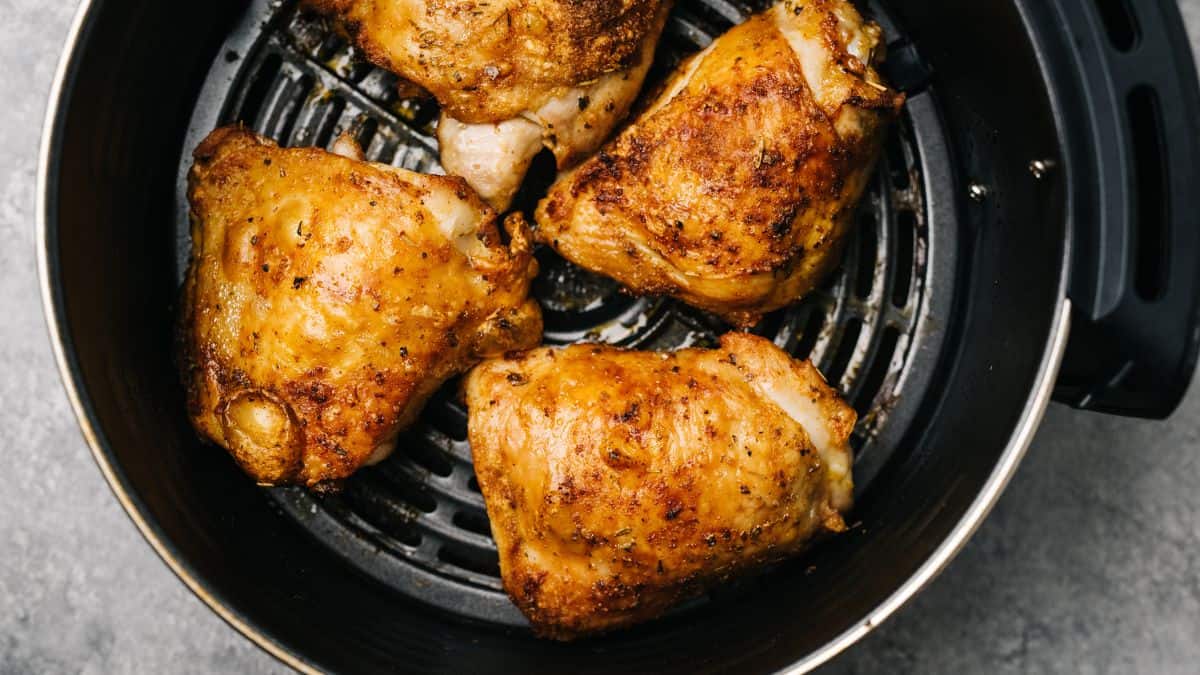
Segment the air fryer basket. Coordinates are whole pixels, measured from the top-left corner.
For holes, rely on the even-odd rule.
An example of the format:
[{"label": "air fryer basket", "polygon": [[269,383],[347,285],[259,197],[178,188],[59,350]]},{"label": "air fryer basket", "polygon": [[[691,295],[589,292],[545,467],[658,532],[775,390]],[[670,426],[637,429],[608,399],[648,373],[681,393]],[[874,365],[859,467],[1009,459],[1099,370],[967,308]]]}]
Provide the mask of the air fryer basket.
[{"label": "air fryer basket", "polygon": [[[436,398],[392,459],[351,479],[340,496],[318,498],[298,489],[256,489],[221,451],[200,443],[189,428],[170,353],[173,306],[188,248],[183,184],[192,146],[217,124],[239,121],[288,145],[327,145],[341,130],[355,133],[373,159],[420,170],[437,170],[429,105],[397,98],[392,76],[358,62],[345,44],[288,1],[161,3],[144,0],[98,0],[84,4],[47,128],[42,171],[43,270],[49,319],[66,381],[86,435],[117,496],[164,560],[224,618],[292,666],[355,671],[757,671],[813,667],[862,636],[937,573],[980,522],[1015,467],[1051,394],[1073,315],[1077,327],[1058,395],[1078,405],[1154,416],[1169,412],[1190,377],[1196,354],[1195,227],[1196,199],[1185,186],[1197,173],[1200,114],[1193,67],[1173,3],[1114,0],[871,0],[865,7],[885,28],[891,49],[887,75],[910,95],[838,275],[799,307],[772,315],[757,330],[795,354],[811,355],[863,415],[854,437],[858,501],[852,530],[808,554],[637,629],[569,645],[536,641],[498,587],[494,547],[470,466],[462,409],[449,387]],[[544,251],[536,293],[546,308],[548,343],[600,339],[640,348],[705,344],[726,327],[670,300],[633,298]],[[701,46],[752,9],[731,0],[681,0],[658,55],[658,77],[680,56]]]},{"label": "air fryer basket", "polygon": [[[755,330],[799,357],[810,357],[855,406],[862,420],[854,435],[857,487],[862,493],[912,420],[941,348],[953,290],[955,242],[951,212],[927,208],[924,163],[948,163],[941,140],[944,136],[922,64],[902,54],[892,62],[892,74],[909,84],[910,101],[863,207],[841,273],[798,307],[771,315]],[[339,496],[316,497],[301,487],[271,491],[283,511],[359,569],[392,588],[456,614],[515,626],[526,622],[502,591],[495,547],[472,468],[464,407],[456,400],[454,380],[429,404],[415,429],[401,437],[396,454],[382,465],[361,471]],[[186,176],[191,166],[190,150],[215,126],[239,122],[286,145],[329,145],[344,131],[356,137],[370,159],[418,171],[440,172],[431,122],[435,116],[430,103],[397,98],[396,77],[364,63],[323,21],[300,10],[295,3],[255,2],[226,42],[209,76],[182,146],[176,207],[177,277],[181,282],[189,254]],[[593,340],[640,348],[669,349],[694,345],[715,345],[717,336],[731,329],[710,316],[667,298],[637,298],[621,292],[615,283],[584,271],[543,248],[538,254],[542,271],[534,290],[545,311],[547,344]],[[675,9],[657,55],[657,76],[750,14],[753,8],[723,0],[685,0]],[[886,24],[890,41],[899,39],[897,28],[876,5],[872,14]],[[946,176],[928,189],[947,195],[952,189]]]}]

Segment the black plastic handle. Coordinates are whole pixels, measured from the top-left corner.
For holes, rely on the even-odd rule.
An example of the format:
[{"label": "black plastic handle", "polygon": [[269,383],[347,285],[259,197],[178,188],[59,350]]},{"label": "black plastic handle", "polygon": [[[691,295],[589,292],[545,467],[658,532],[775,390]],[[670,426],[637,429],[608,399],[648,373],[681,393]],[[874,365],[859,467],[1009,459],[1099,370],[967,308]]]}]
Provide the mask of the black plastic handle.
[{"label": "black plastic handle", "polygon": [[[1065,159],[1070,177],[1073,258],[1069,293],[1073,306],[1071,334],[1054,399],[1079,408],[1129,416],[1165,418],[1177,407],[1193,377],[1200,343],[1200,86],[1179,10],[1173,0],[1053,0],[1043,11],[1057,12],[1057,24],[1064,32],[1054,40],[1043,40],[1056,90],[1067,93],[1060,102],[1063,119]],[[1030,165],[1035,174],[1055,170],[1055,164]]]}]

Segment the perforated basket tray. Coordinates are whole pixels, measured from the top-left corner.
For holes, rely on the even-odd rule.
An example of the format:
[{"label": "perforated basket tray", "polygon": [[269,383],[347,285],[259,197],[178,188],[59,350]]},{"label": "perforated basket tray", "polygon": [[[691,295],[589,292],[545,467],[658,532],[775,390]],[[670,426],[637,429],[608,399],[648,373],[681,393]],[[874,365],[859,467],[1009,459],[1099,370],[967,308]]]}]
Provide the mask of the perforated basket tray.
[{"label": "perforated basket tray", "polygon": [[[894,52],[888,75],[910,94],[903,118],[888,141],[886,155],[863,203],[842,268],[820,289],[795,307],[770,315],[754,330],[798,357],[810,357],[860,413],[854,436],[857,490],[865,489],[911,422],[920,396],[939,352],[954,285],[954,234],[947,205],[929,201],[929,195],[947,194],[948,175],[925,167],[948,166],[940,121],[918,57],[880,7],[872,3],[873,17],[883,25]],[[340,495],[317,497],[302,489],[267,490],[279,508],[356,568],[400,592],[459,615],[511,625],[525,624],[500,587],[496,550],[471,465],[464,406],[453,398],[457,382],[451,382],[430,402],[418,423],[401,437],[396,453],[382,464],[358,472]],[[395,76],[367,64],[322,21],[298,11],[294,4],[256,0],[228,39],[203,88],[181,156],[177,186],[176,273],[182,281],[189,248],[185,185],[191,150],[213,127],[237,121],[286,145],[328,146],[344,130],[354,134],[370,159],[413,170],[440,173],[433,130],[437,110],[428,102],[398,97]],[[589,274],[544,249],[538,252],[542,272],[533,290],[544,308],[547,344],[602,341],[629,347],[661,349],[710,344],[729,328],[715,318],[669,299],[634,297],[621,292],[615,282]],[[753,8],[723,0],[684,0],[673,12],[650,78],[662,77],[674,64],[750,14]]]}]

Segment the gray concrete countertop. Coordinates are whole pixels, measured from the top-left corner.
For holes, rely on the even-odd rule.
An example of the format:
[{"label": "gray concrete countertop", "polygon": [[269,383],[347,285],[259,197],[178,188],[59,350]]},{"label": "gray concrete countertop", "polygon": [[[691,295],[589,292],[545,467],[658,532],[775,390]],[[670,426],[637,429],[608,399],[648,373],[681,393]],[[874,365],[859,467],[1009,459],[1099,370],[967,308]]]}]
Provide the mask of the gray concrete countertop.
[{"label": "gray concrete countertop", "polygon": [[[1200,387],[1196,387],[1170,423],[1153,423],[1107,418],[1052,406],[1022,468],[995,510],[965,550],[931,587],[863,642],[829,666],[827,672],[1117,672],[1195,672],[1200,666]],[[0,476],[0,673],[286,672],[285,668],[223,623],[181,585],[151,551],[112,497],[81,438],[59,382],[42,317],[34,258],[35,166],[42,117],[55,63],[78,0],[0,0],[0,72],[7,98],[0,110],[0,381]],[[1196,47],[1200,43],[1200,0],[1181,0]]]}]

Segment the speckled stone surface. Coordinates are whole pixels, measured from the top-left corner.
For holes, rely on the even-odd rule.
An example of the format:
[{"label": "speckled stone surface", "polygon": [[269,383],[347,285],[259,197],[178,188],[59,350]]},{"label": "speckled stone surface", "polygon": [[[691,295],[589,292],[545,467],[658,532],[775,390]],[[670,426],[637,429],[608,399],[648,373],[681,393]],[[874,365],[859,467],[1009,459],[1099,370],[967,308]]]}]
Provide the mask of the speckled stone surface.
[{"label": "speckled stone surface", "polygon": [[[1023,466],[1000,503],[967,548],[930,588],[864,641],[827,667],[827,673],[1196,672],[1200,667],[1200,388],[1195,388],[1176,416],[1166,424],[1111,419],[1052,406]],[[8,96],[0,110],[0,317],[0,477],[0,673],[279,673],[287,670],[223,623],[171,576],[116,504],[81,439],[59,382],[42,318],[34,255],[35,164],[42,116],[57,56],[76,5],[76,0],[0,0],[0,79]],[[1200,44],[1200,0],[1182,0],[1196,46]]]}]

